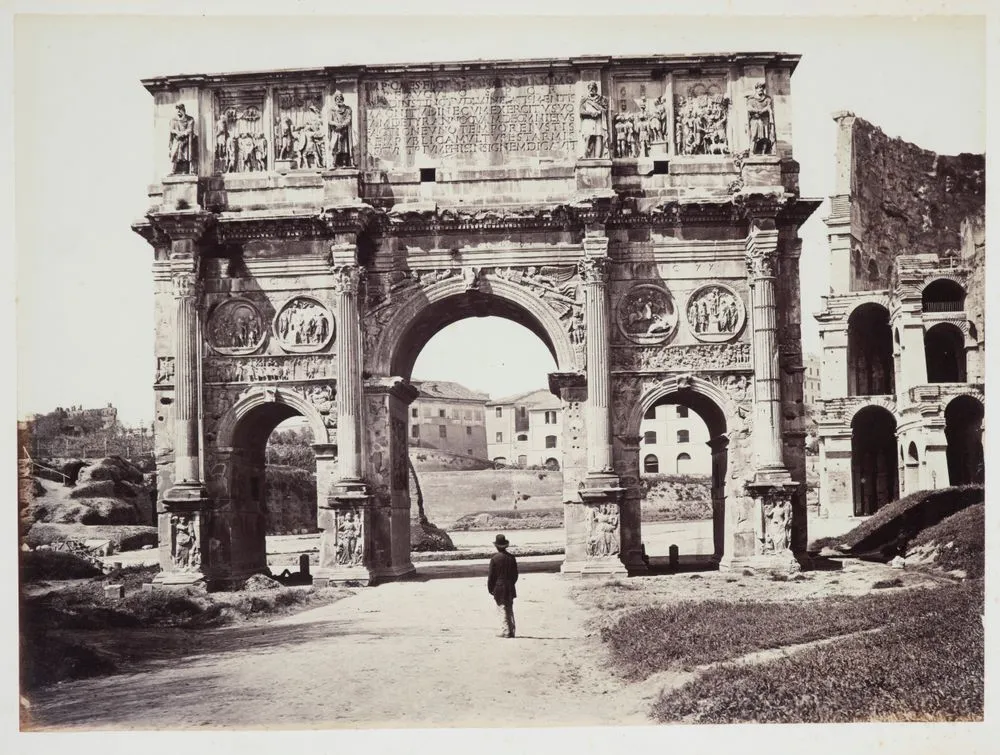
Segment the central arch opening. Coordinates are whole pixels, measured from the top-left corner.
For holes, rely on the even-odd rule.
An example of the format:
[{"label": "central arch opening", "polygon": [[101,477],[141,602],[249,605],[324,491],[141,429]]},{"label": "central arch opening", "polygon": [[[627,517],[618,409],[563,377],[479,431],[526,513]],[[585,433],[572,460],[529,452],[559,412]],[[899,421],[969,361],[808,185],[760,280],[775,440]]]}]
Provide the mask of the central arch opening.
[{"label": "central arch opening", "polygon": [[881,406],[867,406],[856,413],[852,421],[851,461],[854,510],[855,516],[867,516],[873,514],[882,506],[898,497],[898,469],[896,453],[896,421],[891,412]]},{"label": "central arch opening", "polygon": [[639,481],[642,498],[640,504],[643,547],[652,568],[669,564],[671,546],[677,546],[678,556],[700,561],[722,557],[725,502],[725,483],[728,458],[727,426],[724,412],[709,398],[688,389],[663,395],[645,409],[639,428]]},{"label": "central arch opening", "polygon": [[[548,374],[559,369],[556,344],[550,330],[524,307],[501,296],[475,291],[448,296],[423,308],[400,335],[391,363],[393,374],[409,378],[418,395],[406,409],[406,445],[411,473],[408,489],[413,548],[421,548],[421,532],[426,534],[430,523],[445,530],[458,550],[488,550],[496,533],[503,530],[517,546],[559,545],[562,541],[562,471],[564,466],[563,403],[548,387]],[[523,532],[519,523],[528,519],[536,529]],[[402,427],[391,428],[394,444]]]}]

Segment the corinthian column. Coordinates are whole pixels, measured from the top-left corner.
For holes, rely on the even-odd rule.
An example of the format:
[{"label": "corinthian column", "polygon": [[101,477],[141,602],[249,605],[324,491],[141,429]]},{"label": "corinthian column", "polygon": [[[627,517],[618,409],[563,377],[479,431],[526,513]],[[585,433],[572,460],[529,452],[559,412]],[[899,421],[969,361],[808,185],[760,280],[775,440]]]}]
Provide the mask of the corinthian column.
[{"label": "corinthian column", "polygon": [[782,454],[781,403],[775,284],[778,238],[778,231],[754,229],[747,242],[746,257],[749,282],[752,292],[752,339],[754,358],[755,417],[753,439],[758,478],[763,474],[770,477],[773,473],[787,477]]},{"label": "corinthian column", "polygon": [[333,273],[338,335],[337,400],[338,482],[359,483],[362,476],[361,453],[362,373],[361,335],[358,290],[363,271],[357,264],[334,265]]},{"label": "corinthian column", "polygon": [[197,363],[198,351],[197,314],[198,283],[197,276],[197,259],[191,254],[175,253],[170,256],[172,281],[176,303],[175,330],[175,404],[174,425],[175,451],[174,488],[200,486],[199,446],[197,409],[198,405],[198,386]]},{"label": "corinthian column", "polygon": [[588,442],[588,476],[613,474],[611,456],[609,327],[607,283],[610,264],[608,253],[608,239],[604,237],[586,237],[584,241],[585,256],[580,265],[586,295],[585,302],[587,366],[587,387],[586,415]]}]

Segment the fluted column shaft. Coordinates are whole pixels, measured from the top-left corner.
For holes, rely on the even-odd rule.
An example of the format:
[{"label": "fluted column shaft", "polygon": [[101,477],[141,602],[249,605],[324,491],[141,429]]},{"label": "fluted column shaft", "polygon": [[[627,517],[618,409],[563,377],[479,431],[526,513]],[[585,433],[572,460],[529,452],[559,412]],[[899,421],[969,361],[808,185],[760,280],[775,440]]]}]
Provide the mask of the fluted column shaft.
[{"label": "fluted column shaft", "polygon": [[200,484],[198,414],[198,376],[197,372],[199,340],[197,315],[198,295],[197,260],[192,250],[193,242],[189,240],[173,241],[170,261],[176,308],[174,335],[175,343],[175,404],[174,425],[175,447],[175,483]]},{"label": "fluted column shaft", "polygon": [[750,286],[752,290],[752,338],[754,358],[755,423],[753,433],[753,442],[759,468],[783,467],[781,423],[781,398],[775,291],[775,281],[777,261],[778,231],[774,230],[755,230],[747,241],[746,258]]},{"label": "fluted column shaft", "polygon": [[581,264],[581,272],[584,282],[586,298],[585,307],[587,366],[587,397],[585,413],[588,431],[588,472],[612,472],[610,420],[610,374],[608,297],[607,286],[610,262],[607,252],[609,240],[605,237],[589,237],[584,240],[585,256]]},{"label": "fluted column shaft", "polygon": [[335,284],[338,337],[337,407],[338,419],[337,433],[338,447],[338,477],[342,480],[360,480],[362,475],[361,456],[362,372],[361,334],[358,291],[363,269],[355,264],[334,266],[333,272]]}]

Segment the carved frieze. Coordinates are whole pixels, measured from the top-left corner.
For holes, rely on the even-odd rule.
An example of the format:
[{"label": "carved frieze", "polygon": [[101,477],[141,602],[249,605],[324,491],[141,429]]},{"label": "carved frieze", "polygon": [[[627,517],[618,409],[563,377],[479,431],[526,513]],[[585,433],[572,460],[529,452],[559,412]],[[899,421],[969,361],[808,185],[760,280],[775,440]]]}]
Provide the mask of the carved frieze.
[{"label": "carved frieze", "polygon": [[264,319],[255,305],[246,298],[227,299],[213,309],[206,323],[206,339],[211,348],[218,353],[229,355],[249,354],[258,350],[264,343],[267,333]]},{"label": "carved frieze", "polygon": [[664,348],[655,348],[613,347],[611,353],[612,369],[636,371],[677,371],[730,369],[737,367],[750,367],[750,345],[745,342],[687,345],[675,345]]},{"label": "carved frieze", "polygon": [[688,299],[685,311],[688,326],[695,338],[704,342],[721,342],[731,340],[739,334],[745,322],[745,308],[741,298],[729,287],[719,284],[709,284],[696,290]]},{"label": "carved frieze", "polygon": [[244,383],[310,380],[333,377],[334,362],[329,356],[295,357],[258,357],[225,359],[219,358],[208,358],[203,361],[204,380],[209,383]]},{"label": "carved frieze", "polygon": [[587,507],[586,511],[587,519],[587,555],[589,559],[610,557],[618,555],[620,551],[620,516],[617,504],[601,504]]},{"label": "carved frieze", "polygon": [[175,358],[171,356],[163,357],[157,357],[156,375],[154,381],[154,385],[173,385],[175,377]]},{"label": "carved frieze", "polygon": [[646,345],[660,344],[669,339],[677,329],[678,315],[673,299],[667,290],[657,285],[649,284],[639,284],[632,287],[619,301],[616,312],[618,327],[624,336],[635,343]]},{"label": "carved frieze", "polygon": [[295,169],[319,169],[325,167],[326,135],[322,114],[323,106],[323,93],[321,87],[297,87],[277,91],[276,96],[275,131],[276,159]]},{"label": "carved frieze", "polygon": [[308,296],[296,296],[287,302],[278,310],[273,322],[273,335],[283,349],[290,352],[314,352],[325,348],[334,338],[334,318],[326,307],[316,299]]},{"label": "carved frieze", "polygon": [[562,318],[570,316],[576,306],[582,306],[580,286],[576,266],[570,265],[560,266],[528,266],[524,268],[496,268],[492,274],[496,278],[527,286]]},{"label": "carved frieze", "polygon": [[722,77],[689,82],[676,88],[675,100],[675,132],[677,153],[683,155],[729,155],[728,120],[730,101],[726,95],[726,84]]},{"label": "carved frieze", "polygon": [[217,93],[217,116],[215,125],[214,146],[215,172],[220,173],[259,172],[266,171],[268,166],[268,142],[265,132],[263,113],[264,92],[260,90],[236,90]]}]

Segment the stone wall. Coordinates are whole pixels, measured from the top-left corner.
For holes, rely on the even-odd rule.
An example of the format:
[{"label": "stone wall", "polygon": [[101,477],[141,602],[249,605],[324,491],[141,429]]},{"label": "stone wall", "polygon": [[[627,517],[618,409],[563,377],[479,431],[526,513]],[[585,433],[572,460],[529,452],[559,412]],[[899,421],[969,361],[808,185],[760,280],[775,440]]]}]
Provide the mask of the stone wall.
[{"label": "stone wall", "polygon": [[[852,130],[851,189],[855,234],[861,243],[856,257],[852,251],[852,288],[856,290],[890,288],[895,284],[895,257],[905,254],[957,252],[961,246],[961,226],[966,217],[981,213],[985,194],[985,156],[970,154],[952,156],[940,155],[897,138],[890,138],[879,128],[859,118],[849,118],[841,123]],[[872,261],[878,268],[874,279],[868,274]]]},{"label": "stone wall", "polygon": [[985,335],[985,217],[982,211],[977,215],[966,218],[962,225],[962,255],[965,265],[971,269],[967,279],[965,309],[968,319],[978,330],[978,339],[984,341]]}]

